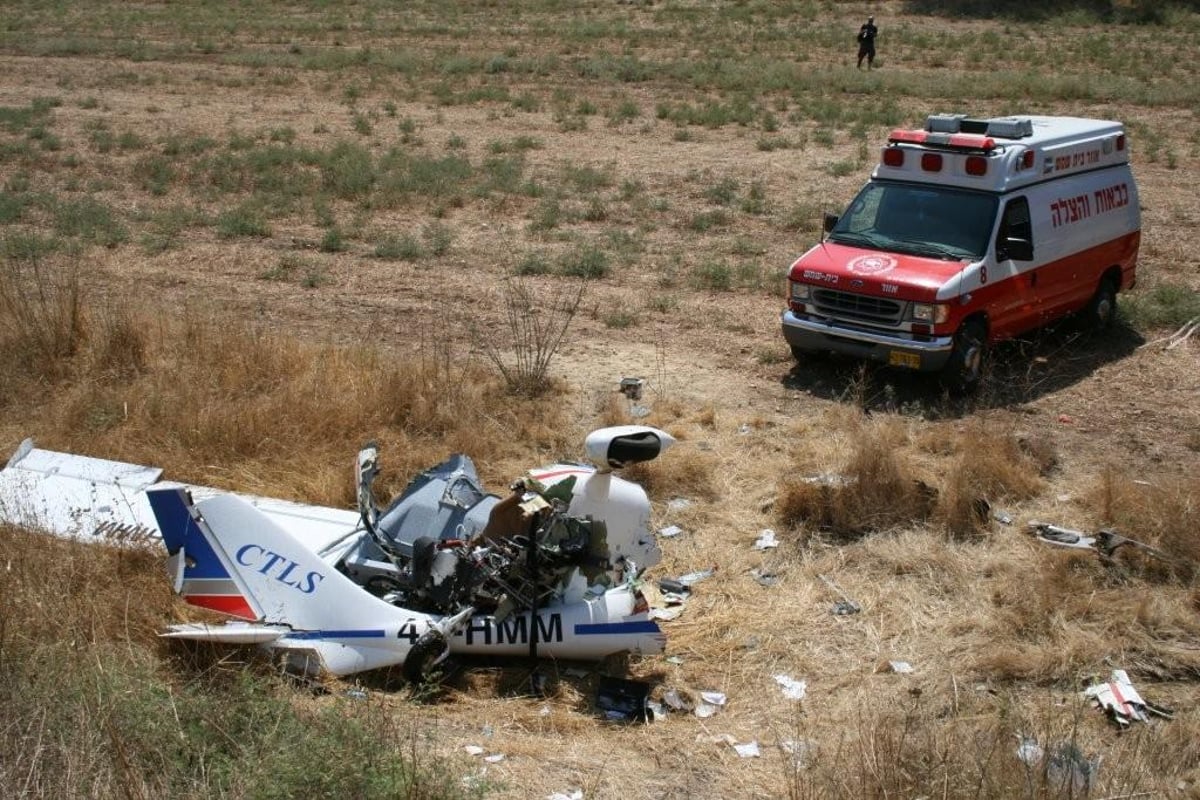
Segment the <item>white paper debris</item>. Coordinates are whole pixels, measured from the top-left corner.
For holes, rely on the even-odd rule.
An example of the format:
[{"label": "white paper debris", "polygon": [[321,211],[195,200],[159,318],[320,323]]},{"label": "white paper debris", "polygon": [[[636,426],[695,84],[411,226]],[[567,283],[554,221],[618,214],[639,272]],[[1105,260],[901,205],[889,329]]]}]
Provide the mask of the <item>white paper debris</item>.
[{"label": "white paper debris", "polygon": [[466,745],[462,748],[468,755],[475,756],[481,755],[484,751],[484,748],[476,745]]},{"label": "white paper debris", "polygon": [[743,758],[758,757],[761,755],[758,743],[757,741],[753,741],[743,744],[735,744],[734,748],[738,755]]},{"label": "white paper debris", "polygon": [[785,698],[792,700],[803,700],[806,694],[806,681],[800,680],[796,680],[785,674],[779,674],[773,677],[782,688]]},{"label": "white paper debris", "polygon": [[712,576],[715,570],[711,569],[695,571],[681,576],[677,579],[679,583],[689,587]]},{"label": "white paper debris", "polygon": [[768,549],[777,548],[779,545],[775,532],[771,529],[763,529],[760,533],[759,537],[754,544],[754,549],[760,551]]},{"label": "white paper debris", "polygon": [[566,792],[556,792],[547,796],[546,800],[583,800],[584,796],[582,789],[573,789]]},{"label": "white paper debris", "polygon": [[691,505],[691,501],[686,498],[671,498],[667,504],[668,511],[679,511],[687,508]]},{"label": "white paper debris", "polygon": [[1043,749],[1033,737],[1021,736],[1019,745],[1016,750],[1016,754],[1019,760],[1031,767],[1037,766],[1042,760],[1044,753]]},{"label": "white paper debris", "polygon": [[501,753],[496,753],[484,757],[484,761],[491,763],[498,763],[504,760],[506,756]]},{"label": "white paper debris", "polygon": [[712,691],[702,691],[700,694],[700,702],[696,705],[695,712],[696,716],[702,718],[707,718],[712,716],[726,704],[726,695],[720,692]]},{"label": "white paper debris", "polygon": [[809,764],[810,759],[817,749],[815,743],[809,740],[789,740],[780,741],[779,747],[791,756],[794,767],[799,768],[806,768]]},{"label": "white paper debris", "polygon": [[663,702],[669,707],[678,711],[684,711],[692,709],[692,704],[676,690],[672,689],[664,693],[663,698]]},{"label": "white paper debris", "polygon": [[663,538],[673,538],[680,535],[683,531],[678,525],[670,525],[659,530],[658,535]]},{"label": "white paper debris", "polygon": [[914,668],[910,663],[903,661],[889,661],[889,666],[892,672],[899,674],[910,674],[914,672]]}]

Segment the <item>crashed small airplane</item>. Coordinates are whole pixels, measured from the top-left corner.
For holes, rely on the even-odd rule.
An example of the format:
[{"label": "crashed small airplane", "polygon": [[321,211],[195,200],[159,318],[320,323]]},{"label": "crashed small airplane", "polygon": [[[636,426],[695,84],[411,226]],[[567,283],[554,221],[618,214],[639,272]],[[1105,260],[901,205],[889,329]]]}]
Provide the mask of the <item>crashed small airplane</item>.
[{"label": "crashed small airplane", "polygon": [[593,465],[562,463],[528,472],[504,498],[484,492],[470,457],[457,454],[418,476],[385,510],[375,506],[371,488],[378,471],[378,449],[371,443],[357,458],[357,512],[292,503],[160,480],[159,469],[37,449],[27,439],[0,473],[0,520],[64,536],[118,542],[163,541],[171,585],[188,603],[238,618],[224,624],[190,623],[170,625],[164,637],[237,644],[257,644],[280,652],[291,670],[342,676],[381,667],[400,666],[407,680],[420,681],[450,653],[530,656],[591,660],[622,652],[660,654],[666,643],[639,588],[643,572],[662,558],[650,525],[650,503],[643,488],[612,473],[618,468],[654,459],[675,441],[668,433],[643,425],[600,428],[586,437],[585,450]]}]

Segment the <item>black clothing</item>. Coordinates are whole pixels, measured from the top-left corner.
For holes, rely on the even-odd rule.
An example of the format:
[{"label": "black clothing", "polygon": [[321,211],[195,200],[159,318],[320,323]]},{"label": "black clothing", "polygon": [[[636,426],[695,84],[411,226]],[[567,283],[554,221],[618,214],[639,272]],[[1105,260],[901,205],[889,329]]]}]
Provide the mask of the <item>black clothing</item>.
[{"label": "black clothing", "polygon": [[862,62],[865,56],[868,62],[868,69],[872,65],[875,55],[875,39],[878,33],[878,29],[871,20],[869,20],[861,26],[856,39],[859,43],[858,58],[858,65],[861,69]]}]

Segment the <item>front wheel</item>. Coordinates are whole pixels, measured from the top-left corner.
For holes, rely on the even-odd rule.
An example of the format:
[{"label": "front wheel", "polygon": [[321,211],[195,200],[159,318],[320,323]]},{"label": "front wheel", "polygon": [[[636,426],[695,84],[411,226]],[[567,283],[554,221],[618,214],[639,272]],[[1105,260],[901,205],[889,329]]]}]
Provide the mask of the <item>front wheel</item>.
[{"label": "front wheel", "polygon": [[977,390],[982,379],[986,354],[986,327],[981,320],[974,319],[964,322],[955,335],[953,349],[947,362],[942,369],[941,378],[943,384],[952,394],[971,394]]},{"label": "front wheel", "polygon": [[431,629],[423,634],[412,646],[403,662],[402,669],[403,676],[409,683],[418,684],[423,682],[429,675],[433,668],[448,655],[449,647],[447,640],[439,631]]}]

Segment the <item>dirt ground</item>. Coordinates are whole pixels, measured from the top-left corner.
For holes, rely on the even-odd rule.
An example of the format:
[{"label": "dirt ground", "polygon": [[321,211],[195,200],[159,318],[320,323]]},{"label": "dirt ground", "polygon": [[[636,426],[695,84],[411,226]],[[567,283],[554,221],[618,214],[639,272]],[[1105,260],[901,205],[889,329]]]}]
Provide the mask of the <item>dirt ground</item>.
[{"label": "dirt ground", "polygon": [[[598,117],[583,131],[565,131],[551,109],[521,113],[490,103],[448,107],[366,90],[358,105],[377,110],[389,98],[425,143],[438,145],[458,135],[471,162],[483,162],[491,142],[534,136],[542,145],[525,153],[529,171],[549,175],[566,164],[591,166],[642,184],[646,195],[668,201],[647,220],[614,202],[608,220],[571,223],[582,237],[643,225],[644,248],[633,268],[616,267],[589,285],[583,307],[552,367],[581,432],[598,424],[622,376],[644,377],[649,420],[680,433],[680,445],[662,458],[700,458],[712,469],[712,492],[680,514],[655,497],[655,524],[681,524],[686,536],[664,544],[663,576],[719,565],[678,620],[664,624],[675,660],[633,660],[628,673],[665,687],[726,692],[729,706],[707,721],[683,714],[646,727],[599,722],[590,705],[596,672],[574,677],[554,666],[559,688],[548,698],[512,696],[504,690],[523,673],[515,666],[457,665],[439,702],[415,706],[390,686],[368,681],[366,702],[420,718],[434,747],[457,754],[503,797],[541,797],[579,787],[590,798],[777,797],[797,788],[780,742],[813,735],[830,748],[834,736],[816,720],[833,716],[852,729],[883,707],[905,708],[922,694],[982,715],[999,707],[987,678],[969,665],[980,631],[941,628],[946,609],[988,600],[970,578],[981,560],[1032,570],[1046,556],[1018,533],[1033,518],[1087,530],[1101,521],[1094,490],[1107,469],[1148,484],[1195,475],[1200,465],[1200,335],[1169,349],[1159,339],[1173,332],[1120,330],[1100,341],[1064,328],[999,348],[989,384],[978,400],[948,402],[926,378],[832,360],[795,366],[778,331],[787,265],[816,240],[816,220],[799,233],[779,221],[796,202],[836,212],[866,178],[870,163],[836,177],[829,164],[855,156],[859,144],[840,133],[831,146],[762,150],[744,127],[699,128],[682,141],[673,123],[653,117],[653,90],[634,86],[626,91],[645,111],[636,121],[614,128]],[[273,225],[267,238],[223,240],[209,227],[188,231],[178,247],[154,254],[131,244],[85,252],[83,276],[89,292],[142,305],[230,317],[319,341],[371,342],[401,353],[414,352],[430,333],[452,338],[462,359],[472,356],[465,318],[500,327],[499,283],[531,248],[561,249],[561,240],[529,230],[535,199],[506,197],[451,207],[436,219],[455,235],[446,255],[409,262],[376,259],[365,236],[336,254],[319,250],[322,231],[309,212]],[[1047,440],[1060,460],[1036,498],[1008,509],[1015,521],[986,549],[939,543],[930,568],[904,566],[899,544],[875,543],[853,553],[803,551],[788,541],[778,554],[759,554],[750,547],[761,529],[776,525],[771,505],[778,483],[800,453],[837,468],[840,419],[859,411],[892,421],[914,438],[949,434],[975,422]],[[54,128],[66,147],[82,153],[74,178],[85,185],[122,160],[87,158],[87,124],[100,118],[152,141],[172,133],[205,134],[222,141],[234,130],[293,129],[300,145],[356,137],[344,98],[324,73],[303,72],[266,90],[262,70],[202,60],[137,64],[84,56],[45,58],[0,54],[0,105],[23,106],[37,97],[62,97]],[[1178,141],[1179,163],[1144,163],[1133,145],[1145,223],[1138,283],[1176,282],[1200,291],[1200,198],[1185,177],[1196,175],[1198,159],[1172,121],[1195,122],[1192,111],[1140,108],[1130,112]],[[708,207],[704,190],[724,177],[761,185],[771,211],[711,234],[691,230],[685,220]],[[755,280],[727,292],[700,287],[685,277],[711,257],[756,267]],[[839,567],[838,580],[850,593],[884,610],[846,621],[827,617],[831,596],[814,574]],[[370,216],[372,231],[417,232],[434,217],[421,205]],[[316,287],[262,278],[289,253],[319,267],[325,280]],[[806,717],[780,695],[774,674],[809,680]],[[148,198],[117,179],[105,197],[132,216]],[[1156,690],[1186,708],[1200,699],[1194,682],[1165,680]],[[1070,692],[1042,684],[1019,701],[1032,716],[1042,699],[1066,704]],[[752,584],[749,571],[767,564],[785,572],[775,593]],[[381,148],[401,136],[394,120],[379,116],[369,141]],[[877,673],[878,662],[905,656],[918,665],[915,676]],[[484,479],[494,487],[528,464],[487,464]],[[739,758],[720,736],[762,745],[762,758]],[[1088,718],[1093,742],[1115,747],[1103,723]],[[916,590],[941,580],[958,587],[948,596]],[[465,744],[505,758],[490,763],[461,751]],[[347,203],[334,212],[349,224],[357,211]],[[1179,648],[1196,651],[1196,639],[1181,633]],[[883,127],[868,133],[872,148],[887,134]],[[1071,108],[1070,114],[1111,113],[1111,109]],[[951,100],[934,98],[928,111],[943,111]],[[116,72],[141,76],[124,84],[111,79]],[[542,276],[534,282],[548,288],[563,279]],[[612,325],[616,312],[631,316],[631,324]],[[874,569],[890,578],[870,585]]]}]

